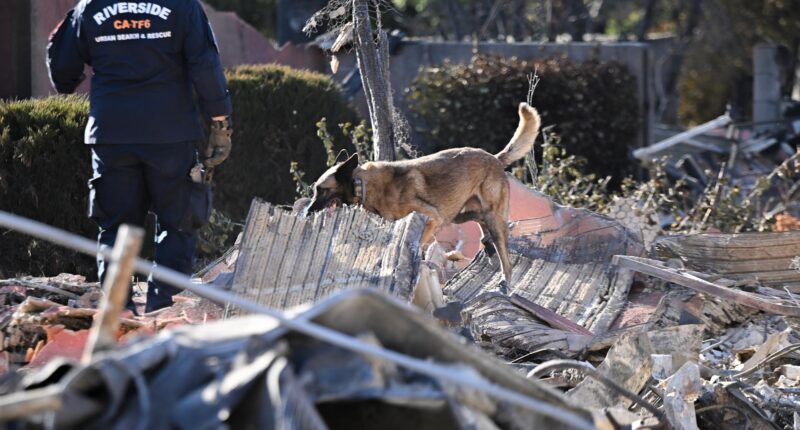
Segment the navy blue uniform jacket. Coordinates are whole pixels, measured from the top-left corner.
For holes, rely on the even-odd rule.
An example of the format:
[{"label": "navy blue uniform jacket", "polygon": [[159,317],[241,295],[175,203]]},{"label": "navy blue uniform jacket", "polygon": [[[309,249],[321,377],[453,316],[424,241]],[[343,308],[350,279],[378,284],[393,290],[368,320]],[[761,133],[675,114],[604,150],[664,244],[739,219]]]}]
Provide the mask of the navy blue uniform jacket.
[{"label": "navy blue uniform jacket", "polygon": [[84,78],[84,64],[91,65],[93,72],[90,94],[90,115],[85,134],[85,143],[112,144],[171,143],[203,139],[203,133],[192,90],[196,90],[203,116],[207,118],[232,114],[232,107],[213,34],[204,11],[197,0],[155,0],[147,2],[122,2],[114,0],[81,0],[51,35],[47,51],[47,61],[51,82],[59,93],[73,93]]}]

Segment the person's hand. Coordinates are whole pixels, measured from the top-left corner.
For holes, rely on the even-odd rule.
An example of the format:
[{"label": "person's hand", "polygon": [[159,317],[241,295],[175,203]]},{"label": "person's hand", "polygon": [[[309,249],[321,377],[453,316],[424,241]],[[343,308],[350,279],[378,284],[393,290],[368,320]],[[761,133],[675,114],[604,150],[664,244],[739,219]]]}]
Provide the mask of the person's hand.
[{"label": "person's hand", "polygon": [[230,119],[226,119],[220,120],[215,120],[211,123],[209,140],[204,153],[205,159],[203,162],[207,169],[212,169],[221,164],[229,157],[232,147],[232,131]]}]

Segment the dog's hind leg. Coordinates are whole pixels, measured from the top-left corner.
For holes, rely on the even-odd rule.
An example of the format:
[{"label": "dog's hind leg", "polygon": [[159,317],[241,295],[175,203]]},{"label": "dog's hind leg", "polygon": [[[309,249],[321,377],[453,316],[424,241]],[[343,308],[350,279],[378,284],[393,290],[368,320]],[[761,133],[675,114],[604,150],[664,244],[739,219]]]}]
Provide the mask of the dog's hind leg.
[{"label": "dog's hind leg", "polygon": [[458,224],[470,221],[475,221],[478,223],[481,230],[481,242],[487,255],[492,258],[496,253],[492,238],[488,231],[487,227],[484,221],[485,213],[481,199],[477,195],[470,198],[464,206],[461,212],[457,215],[453,221],[454,223]]},{"label": "dog's hind leg", "polygon": [[492,258],[496,254],[496,250],[491,237],[481,215],[477,212],[462,212],[455,217],[452,223],[459,224],[471,221],[477,222],[481,231],[481,242],[487,255]]},{"label": "dog's hind leg", "polygon": [[456,224],[460,224],[465,223],[471,221],[478,221],[481,219],[477,212],[461,212],[454,218],[452,222]]},{"label": "dog's hind leg", "polygon": [[504,279],[507,285],[510,285],[512,272],[512,268],[509,255],[508,246],[508,228],[507,223],[502,215],[492,212],[487,212],[484,218],[483,223],[488,231],[499,259]]},{"label": "dog's hind leg", "polygon": [[478,223],[481,230],[481,242],[488,257],[493,257],[496,255],[497,251],[494,245],[494,241],[493,237],[483,219],[475,219]]}]

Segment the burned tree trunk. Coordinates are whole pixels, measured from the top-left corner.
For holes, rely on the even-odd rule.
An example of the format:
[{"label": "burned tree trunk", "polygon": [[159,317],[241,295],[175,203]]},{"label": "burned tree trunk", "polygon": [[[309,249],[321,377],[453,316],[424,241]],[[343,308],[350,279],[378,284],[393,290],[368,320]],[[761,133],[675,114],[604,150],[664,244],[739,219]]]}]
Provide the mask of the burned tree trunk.
[{"label": "burned tree trunk", "polygon": [[393,111],[392,96],[389,84],[389,64],[388,41],[386,33],[380,27],[377,46],[373,36],[373,30],[369,13],[369,0],[353,0],[353,15],[355,48],[358,65],[361,75],[373,132],[374,160],[387,161],[392,161],[396,158],[395,154],[392,127],[392,115]]}]

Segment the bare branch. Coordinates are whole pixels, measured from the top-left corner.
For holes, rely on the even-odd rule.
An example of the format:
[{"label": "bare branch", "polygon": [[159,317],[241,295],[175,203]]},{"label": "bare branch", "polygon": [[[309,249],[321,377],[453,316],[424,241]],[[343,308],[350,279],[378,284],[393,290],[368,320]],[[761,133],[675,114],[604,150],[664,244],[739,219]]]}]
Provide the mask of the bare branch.
[{"label": "bare branch", "polygon": [[532,105],[532,101],[535,90],[540,81],[540,77],[538,75],[538,66],[536,66],[534,72],[528,75],[528,79],[529,87],[526,100],[529,105]]}]

